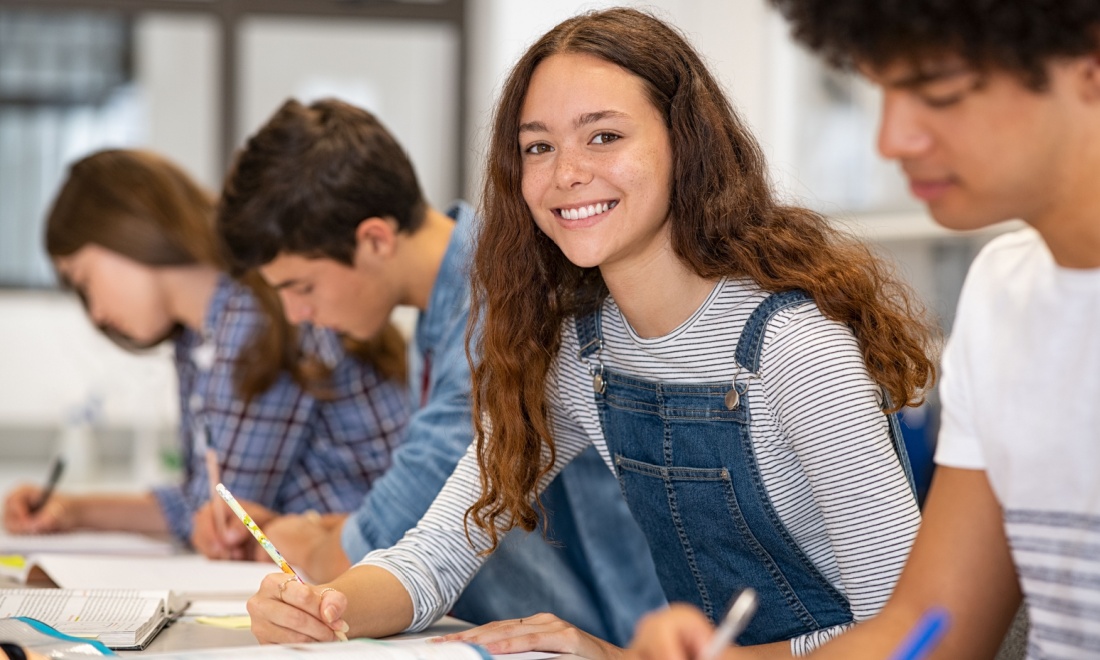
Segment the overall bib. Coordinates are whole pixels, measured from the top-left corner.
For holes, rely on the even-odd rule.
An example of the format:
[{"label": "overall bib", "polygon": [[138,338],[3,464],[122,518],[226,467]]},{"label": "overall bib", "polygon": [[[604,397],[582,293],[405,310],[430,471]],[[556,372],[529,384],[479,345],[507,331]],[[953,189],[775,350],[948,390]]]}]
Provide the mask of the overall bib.
[{"label": "overall bib", "polygon": [[[749,388],[760,387],[759,377],[736,378],[758,373],[765,328],[777,311],[813,301],[805,292],[795,290],[770,295],[753,311],[741,334],[735,353],[738,369],[731,379],[720,383],[678,384],[645,381],[605,369],[598,359],[602,344],[599,310],[574,322],[582,359],[590,365],[601,427],[627,504],[647,538],[667,600],[694,603],[713,623],[720,619],[731,598],[744,587],[752,587],[759,595],[759,608],[738,642],[747,645],[775,642],[852,621],[848,600],[825,578],[791,536],[771,504],[758,467],[750,432]],[[890,415],[891,436],[901,463],[912,485],[911,472],[895,416]]]}]

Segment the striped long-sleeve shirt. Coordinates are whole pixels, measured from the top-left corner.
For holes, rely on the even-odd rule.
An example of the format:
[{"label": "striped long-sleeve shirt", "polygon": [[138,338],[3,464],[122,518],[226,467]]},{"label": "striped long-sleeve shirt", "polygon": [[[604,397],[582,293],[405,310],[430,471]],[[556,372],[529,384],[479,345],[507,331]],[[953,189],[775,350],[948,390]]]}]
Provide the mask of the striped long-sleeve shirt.
[{"label": "striped long-sleeve shirt", "polygon": [[[854,335],[842,324],[826,319],[814,305],[804,305],[779,312],[766,329],[759,373],[763,387],[750,388],[751,433],[761,475],[772,504],[794,539],[822,573],[849,600],[856,622],[870,617],[883,607],[900,573],[919,524],[919,511],[889,436],[888,423],[879,406],[879,388],[868,376]],[[640,338],[629,326],[612,299],[604,302],[602,363],[609,369],[645,380],[682,383],[729,382],[736,371],[734,351],[745,321],[766,294],[745,281],[723,280],[694,315],[669,334],[656,338]],[[477,550],[484,547],[485,536],[472,529],[477,549],[468,544],[462,526],[464,512],[475,501],[479,480],[476,458],[471,449],[422,521],[395,548],[370,553],[363,563],[383,566],[395,574],[411,593],[415,613],[412,629],[421,629],[443,614],[479,565]],[[611,463],[599,422],[587,365],[577,359],[578,344],[570,322],[563,326],[562,345],[548,377],[547,394],[557,454],[555,472],[590,444],[594,444],[610,467]],[[801,655],[841,631],[839,626],[792,639],[792,650]]]}]

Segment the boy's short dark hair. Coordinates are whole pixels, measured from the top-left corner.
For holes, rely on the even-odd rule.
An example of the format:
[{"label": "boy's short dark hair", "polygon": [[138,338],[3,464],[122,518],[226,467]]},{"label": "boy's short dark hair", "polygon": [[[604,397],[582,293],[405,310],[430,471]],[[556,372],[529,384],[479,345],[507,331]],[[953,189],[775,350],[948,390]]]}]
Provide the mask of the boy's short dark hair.
[{"label": "boy's short dark hair", "polygon": [[364,218],[389,217],[396,220],[400,232],[416,232],[425,217],[426,207],[415,172],[403,148],[371,113],[338,100],[326,99],[305,106],[295,100],[288,100],[240,151],[226,179],[217,215],[218,230],[227,248],[233,272],[239,273],[260,267],[284,252],[314,257],[326,257],[350,265],[355,251],[355,230]]},{"label": "boy's short dark hair", "polygon": [[1046,66],[1052,57],[1084,55],[1097,49],[1100,30],[1100,0],[769,0],[790,20],[796,38],[838,66],[866,65],[878,69],[900,61],[916,63],[929,56],[955,53],[980,70],[999,69],[1014,73],[1028,86],[1037,90],[1044,88],[1047,81]]}]

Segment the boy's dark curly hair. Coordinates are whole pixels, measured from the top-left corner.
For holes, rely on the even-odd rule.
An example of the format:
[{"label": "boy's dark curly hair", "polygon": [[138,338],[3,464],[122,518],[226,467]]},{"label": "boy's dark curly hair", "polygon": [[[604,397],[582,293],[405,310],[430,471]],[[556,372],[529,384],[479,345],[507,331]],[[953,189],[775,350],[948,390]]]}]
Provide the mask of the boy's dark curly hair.
[{"label": "boy's dark curly hair", "polygon": [[769,0],[790,20],[796,38],[824,56],[834,65],[849,68],[856,64],[879,68],[901,60],[916,62],[926,57],[947,53],[959,55],[980,70],[998,69],[1017,74],[1026,85],[1041,90],[1047,82],[1046,65],[1051,57],[1083,55],[1098,48],[1100,29],[1100,0]]}]

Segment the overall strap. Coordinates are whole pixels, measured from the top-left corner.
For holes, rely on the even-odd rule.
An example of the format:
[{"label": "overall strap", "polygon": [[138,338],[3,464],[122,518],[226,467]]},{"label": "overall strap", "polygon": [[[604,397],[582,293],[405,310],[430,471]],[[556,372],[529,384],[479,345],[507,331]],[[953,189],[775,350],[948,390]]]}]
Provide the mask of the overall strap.
[{"label": "overall strap", "polygon": [[[750,316],[744,327],[736,349],[735,355],[738,365],[755,374],[759,369],[764,336],[767,325],[776,313],[786,308],[814,301],[809,294],[801,290],[791,290],[771,294],[760,303]],[[916,493],[915,481],[902,434],[897,412],[887,415],[891,439],[912,492]],[[883,398],[882,407],[884,411],[890,407],[890,399],[884,388],[879,387]]]},{"label": "overall strap", "polygon": [[736,362],[743,368],[755,373],[759,370],[762,348],[766,327],[774,315],[783,309],[813,301],[812,297],[803,290],[795,289],[777,293],[773,293],[763,300],[751,314],[742,331],[735,353]]},{"label": "overall strap", "polygon": [[579,348],[578,353],[578,359],[583,360],[598,352],[602,347],[602,334],[600,308],[584,316],[575,317],[574,322]]}]

